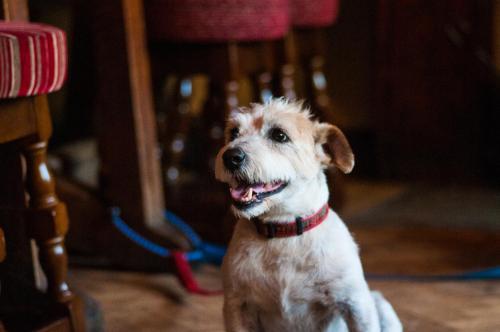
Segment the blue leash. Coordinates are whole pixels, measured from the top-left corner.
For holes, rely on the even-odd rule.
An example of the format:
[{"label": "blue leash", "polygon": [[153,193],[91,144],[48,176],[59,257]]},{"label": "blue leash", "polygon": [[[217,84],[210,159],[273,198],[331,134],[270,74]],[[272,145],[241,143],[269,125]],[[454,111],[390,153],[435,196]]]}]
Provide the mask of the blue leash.
[{"label": "blue leash", "polygon": [[462,273],[451,274],[433,275],[411,275],[389,274],[367,274],[366,277],[373,280],[389,280],[412,281],[468,281],[487,280],[491,280],[500,279],[500,267],[494,267],[475,271],[471,271]]},{"label": "blue leash", "polygon": [[[169,222],[182,233],[183,233],[193,246],[194,249],[185,253],[186,257],[189,262],[206,262],[216,265],[220,265],[226,250],[226,247],[218,245],[203,241],[194,230],[175,214],[169,211],[165,211],[165,219]],[[112,224],[125,236],[135,243],[148,251],[161,257],[172,257],[172,252],[168,249],[151,241],[138,233],[125,223],[125,222],[120,215],[120,209],[116,207],[111,208]]]},{"label": "blue leash", "polygon": [[[194,249],[185,253],[186,258],[190,262],[204,262],[216,265],[220,265],[225,254],[226,250],[225,246],[218,245],[203,241],[199,235],[186,223],[179,217],[175,214],[167,210],[165,213],[165,219],[184,235],[192,244]],[[410,275],[388,274],[367,274],[368,278],[376,280],[430,281],[464,281],[500,279],[500,266],[480,270],[454,274],[432,275]],[[120,209],[116,207],[111,208],[112,221],[115,227],[125,236],[135,243],[148,251],[161,257],[171,257],[172,255],[170,250],[147,239],[128,226],[120,216]]]}]

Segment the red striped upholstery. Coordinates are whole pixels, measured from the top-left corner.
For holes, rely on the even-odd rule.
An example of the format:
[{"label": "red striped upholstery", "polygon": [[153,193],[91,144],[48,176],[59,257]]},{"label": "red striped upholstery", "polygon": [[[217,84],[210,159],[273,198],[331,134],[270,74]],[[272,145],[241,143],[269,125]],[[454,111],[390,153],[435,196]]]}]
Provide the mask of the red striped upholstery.
[{"label": "red striped upholstery", "polygon": [[148,34],[150,39],[158,41],[166,40],[183,41],[206,42],[244,41],[277,39],[284,36],[289,27],[288,0],[144,0]]},{"label": "red striped upholstery", "polygon": [[321,27],[333,24],[336,20],[338,16],[340,0],[290,0],[292,25],[300,27]]},{"label": "red striped upholstery", "polygon": [[11,98],[25,96],[30,96],[49,93],[60,89],[65,79],[67,71],[67,54],[65,33],[60,29],[47,25],[24,22],[10,22],[0,21],[0,98]]}]

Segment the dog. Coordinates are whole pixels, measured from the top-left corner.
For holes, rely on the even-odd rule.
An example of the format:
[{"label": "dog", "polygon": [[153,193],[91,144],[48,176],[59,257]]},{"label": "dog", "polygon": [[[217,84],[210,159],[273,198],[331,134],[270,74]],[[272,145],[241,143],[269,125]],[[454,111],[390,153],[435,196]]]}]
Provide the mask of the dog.
[{"label": "dog", "polygon": [[[253,104],[248,108],[241,108],[229,115],[226,131],[226,145],[217,153],[215,169],[216,179],[229,185],[232,199],[232,209],[238,220],[222,266],[224,293],[223,311],[226,331],[253,331],[282,332],[323,331],[400,332],[403,328],[392,306],[380,293],[370,291],[364,276],[356,244],[340,217],[328,207],[329,193],[324,169],[332,165],[347,174],[354,168],[354,156],[345,135],[334,125],[313,120],[310,111],[301,103],[279,98],[263,104]],[[323,149],[327,144],[330,148],[331,156]]]}]

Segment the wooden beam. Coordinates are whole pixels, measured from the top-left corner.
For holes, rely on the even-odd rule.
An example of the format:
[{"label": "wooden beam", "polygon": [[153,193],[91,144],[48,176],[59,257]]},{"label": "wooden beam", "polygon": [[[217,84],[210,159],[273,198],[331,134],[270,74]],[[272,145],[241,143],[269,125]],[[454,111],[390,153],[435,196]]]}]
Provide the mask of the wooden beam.
[{"label": "wooden beam", "polygon": [[10,0],[2,0],[2,5],[0,9],[0,16],[3,20],[8,21],[25,21],[29,20],[29,16],[27,2],[26,0],[18,0],[14,1]]},{"label": "wooden beam", "polygon": [[[149,59],[145,37],[142,0],[115,0],[107,1],[93,0],[90,11],[92,18],[95,56],[97,71],[96,119],[100,161],[100,189],[108,204],[119,207],[123,218],[130,226],[139,231],[154,231],[178,245],[185,244],[174,230],[163,221],[164,197],[160,167],[160,158],[157,143],[156,127],[150,76]],[[122,261],[130,260],[128,248],[121,248],[117,251],[122,257]]]}]

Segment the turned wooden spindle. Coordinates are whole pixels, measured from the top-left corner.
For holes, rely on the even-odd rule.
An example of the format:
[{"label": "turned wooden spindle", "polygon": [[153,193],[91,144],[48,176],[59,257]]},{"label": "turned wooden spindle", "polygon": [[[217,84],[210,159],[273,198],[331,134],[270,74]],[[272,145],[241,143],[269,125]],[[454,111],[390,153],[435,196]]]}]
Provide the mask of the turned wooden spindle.
[{"label": "turned wooden spindle", "polygon": [[182,164],[185,153],[185,149],[189,132],[192,122],[192,113],[191,106],[193,94],[193,81],[191,77],[187,77],[179,80],[177,84],[177,95],[174,97],[177,102],[172,112],[166,115],[166,123],[167,129],[165,134],[166,138],[164,142],[163,151],[163,161],[165,173],[167,181],[173,184],[177,183],[180,178],[182,170]]},{"label": "turned wooden spindle", "polygon": [[24,155],[26,162],[26,189],[28,196],[28,219],[29,223],[28,227],[30,235],[36,242],[39,248],[39,257],[42,268],[47,277],[48,287],[47,292],[60,302],[68,302],[74,297],[66,282],[67,274],[67,255],[64,243],[64,237],[68,229],[68,219],[65,205],[58,200],[55,191],[55,182],[48,168],[46,150],[48,144],[44,141],[35,143],[27,145],[24,149]]},{"label": "turned wooden spindle", "polygon": [[224,121],[229,107],[227,98],[226,97],[226,90],[225,85],[221,84],[220,79],[209,79],[208,89],[209,93],[201,114],[201,131],[199,136],[202,141],[203,139],[203,148],[200,150],[201,154],[195,166],[198,174],[206,174],[208,165],[210,172],[215,170],[215,157],[219,148],[223,144],[224,138]]},{"label": "turned wooden spindle", "polygon": [[[228,43],[222,51],[224,62],[221,70],[208,69],[210,80],[209,86],[210,96],[206,105],[203,117],[205,132],[203,135],[206,139],[204,158],[208,163],[208,167],[212,173],[215,169],[215,157],[218,151],[223,144],[224,140],[224,126],[226,117],[240,106],[238,94],[240,88],[239,77],[239,52],[237,43]],[[206,170],[201,171],[206,172]]]},{"label": "turned wooden spindle", "polygon": [[275,53],[276,43],[272,41],[267,41],[262,43],[259,48],[259,61],[261,69],[258,73],[254,80],[256,86],[255,91],[255,99],[261,102],[266,102],[273,98],[273,73],[275,66],[275,57],[276,57]]},{"label": "turned wooden spindle", "polygon": [[291,100],[297,99],[297,94],[295,80],[297,61],[297,56],[296,43],[295,38],[293,33],[289,33],[285,38],[281,44],[280,52],[280,56],[282,64],[281,67],[280,84],[281,94],[288,99]]},{"label": "turned wooden spindle", "polygon": [[[325,121],[334,122],[333,115],[333,108],[329,92],[327,77],[325,73],[325,62],[326,48],[325,44],[327,39],[324,29],[313,29],[310,31],[305,31],[301,33],[302,61],[306,70],[306,75],[308,82],[308,93],[311,97],[312,107]],[[306,46],[307,50],[302,49]]]},{"label": "turned wooden spindle", "polygon": [[234,80],[231,80],[225,84],[225,114],[227,115],[238,108],[239,104],[238,95],[239,85],[238,81]]},{"label": "turned wooden spindle", "polygon": [[239,87],[240,69],[240,65],[238,45],[232,42],[227,45],[227,76],[228,80],[225,85],[226,115],[227,115],[232,111],[238,108],[239,104],[238,95]]},{"label": "turned wooden spindle", "polygon": [[294,65],[290,64],[284,64],[281,69],[281,87],[282,95],[288,99],[293,100],[297,99],[297,95],[296,90],[294,76],[295,78],[295,69]]},{"label": "turned wooden spindle", "polygon": [[310,87],[312,94],[313,98],[312,103],[313,103],[313,107],[318,113],[326,121],[332,121],[332,106],[330,97],[327,89],[328,89],[326,76],[324,70],[324,57],[320,55],[315,55],[310,61],[309,73]]},{"label": "turned wooden spindle", "polygon": [[6,255],[6,246],[4,233],[2,229],[0,227],[0,262],[1,262],[5,259]]},{"label": "turned wooden spindle", "polygon": [[270,72],[266,71],[261,73],[257,76],[256,82],[257,80],[257,86],[258,96],[256,96],[259,101],[264,103],[268,101],[273,97],[272,84],[272,75]]}]

